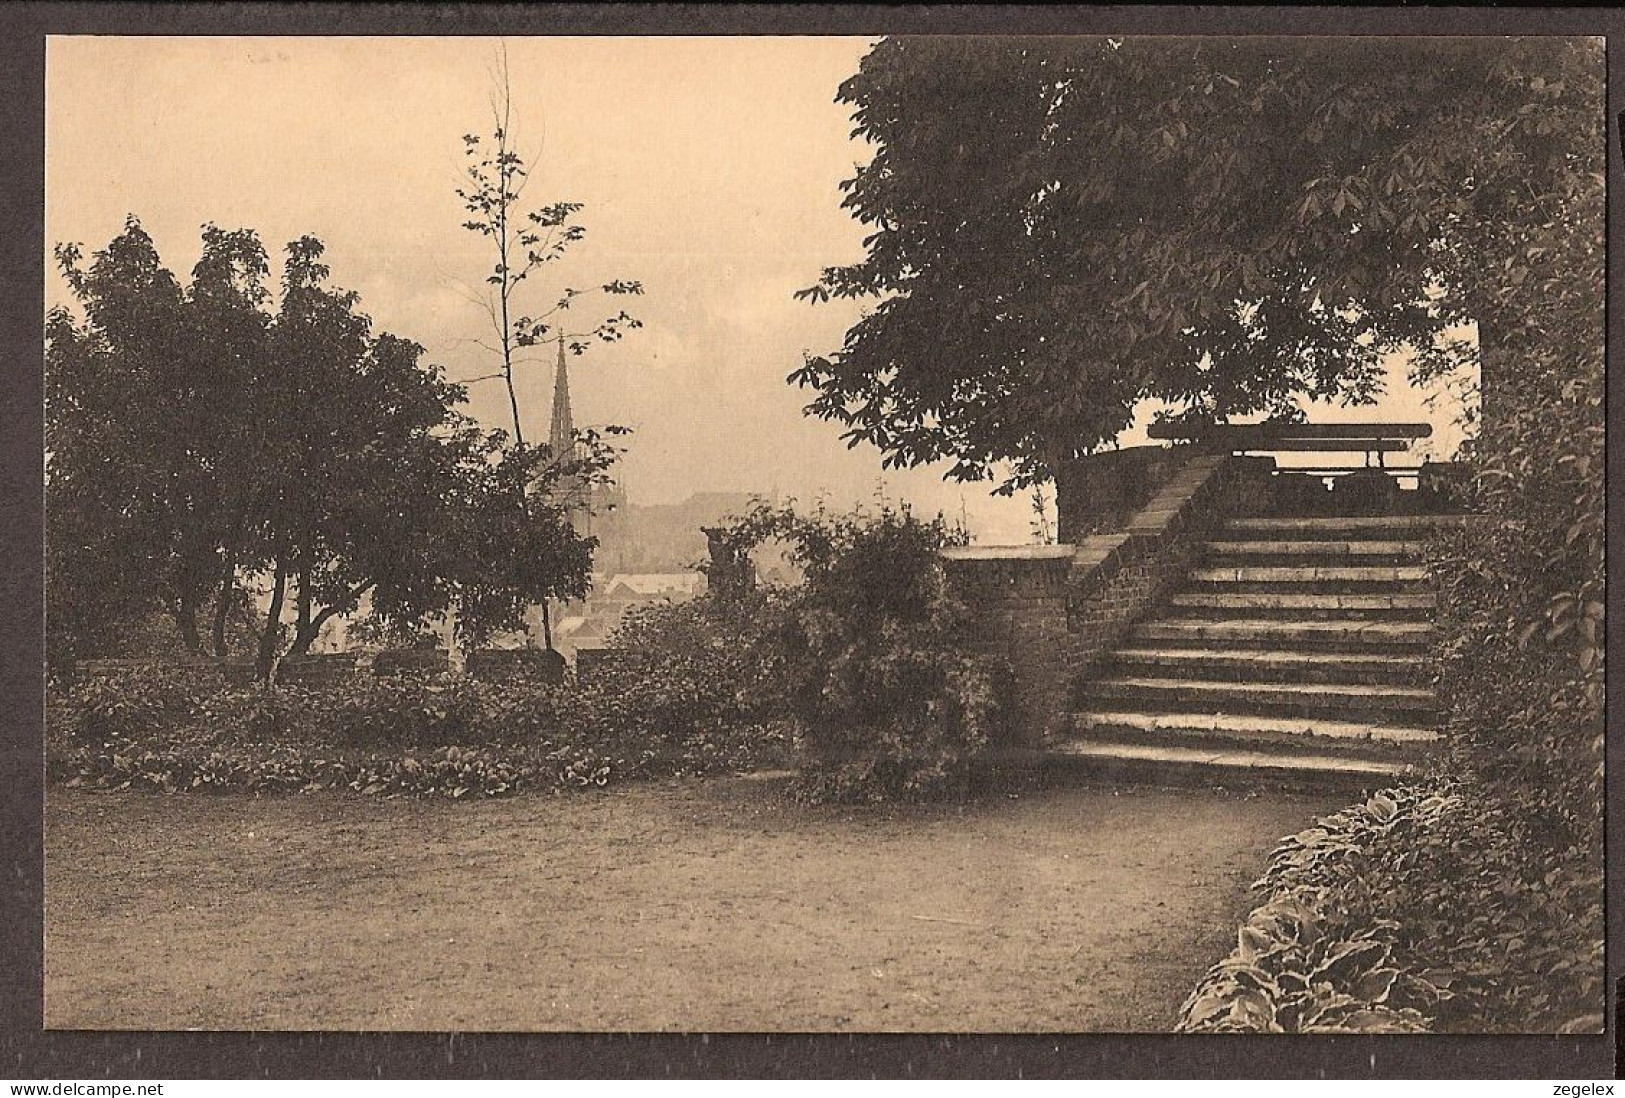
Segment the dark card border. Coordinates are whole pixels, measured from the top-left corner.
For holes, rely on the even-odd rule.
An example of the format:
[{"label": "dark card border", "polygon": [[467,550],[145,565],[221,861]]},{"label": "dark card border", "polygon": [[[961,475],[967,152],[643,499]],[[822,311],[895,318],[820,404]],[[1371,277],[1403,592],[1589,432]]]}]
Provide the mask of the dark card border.
[{"label": "dark card border", "polygon": [[[0,10],[0,128],[0,538],[0,962],[0,1077],[17,1078],[616,1078],[798,1077],[1397,1078],[1473,1077],[1589,1079],[1613,1077],[1615,1019],[1603,1037],[1207,1037],[1084,1035],[705,1035],[44,1032],[41,1028],[43,856],[41,363],[43,303],[44,36],[48,34],[798,34],[961,33],[1604,34],[1613,38],[1609,52],[1610,192],[1621,185],[1621,87],[1625,87],[1625,12],[1598,9],[1333,7],[847,7],[832,5],[216,5],[25,3]],[[1623,905],[1614,902],[1620,874],[1621,813],[1609,817],[1609,975],[1618,978]],[[1609,199],[1610,289],[1625,284],[1617,204]],[[1617,735],[1608,747],[1610,806],[1625,756]],[[1609,438],[1609,473],[1625,484],[1625,444]],[[1610,546],[1625,544],[1624,508],[1609,508]],[[1625,383],[1610,369],[1609,412],[1625,401]],[[1609,336],[1617,335],[1620,311],[1609,308]],[[1622,655],[1617,633],[1609,638],[1611,662]],[[1618,685],[1614,675],[1607,691],[1612,712]]]}]

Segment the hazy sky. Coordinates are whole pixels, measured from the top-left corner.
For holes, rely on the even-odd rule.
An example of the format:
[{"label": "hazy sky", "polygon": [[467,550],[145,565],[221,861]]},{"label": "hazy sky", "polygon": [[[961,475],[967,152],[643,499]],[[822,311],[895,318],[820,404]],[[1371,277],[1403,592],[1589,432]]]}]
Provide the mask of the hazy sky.
[{"label": "hazy sky", "polygon": [[[784,383],[806,350],[832,351],[859,310],[852,302],[813,306],[791,298],[826,266],[858,259],[865,230],[840,209],[838,185],[868,155],[833,93],[868,49],[869,38],[508,38],[517,138],[534,174],[526,200],[583,202],[587,239],[530,292],[539,311],[565,286],[640,279],[645,297],[609,299],[643,319],[645,328],[570,363],[577,425],[616,422],[635,428],[621,474],[632,502],[671,502],[705,490],[757,491],[848,504],[885,492],[929,511],[965,512],[982,542],[1028,540],[1028,504],[989,497],[987,486],[943,484],[940,468],[881,474],[877,450],[846,450],[835,426],[800,414],[809,395]],[[254,228],[275,256],[286,242],[308,232],[326,242],[335,285],[355,290],[379,327],[416,340],[457,380],[493,372],[488,319],[466,296],[490,270],[487,242],[465,231],[457,187],[464,132],[489,133],[495,40],[476,38],[74,38],[53,38],[48,46],[47,239],[103,247],[131,212],[140,217],[168,266],[184,278],[197,258],[202,224]],[[526,365],[520,396],[527,438],[544,437],[550,413],[552,363]],[[509,415],[500,381],[472,386],[469,411],[496,427]],[[1410,395],[1336,418],[1426,417]],[[52,276],[47,301],[62,300],[61,280]]]}]

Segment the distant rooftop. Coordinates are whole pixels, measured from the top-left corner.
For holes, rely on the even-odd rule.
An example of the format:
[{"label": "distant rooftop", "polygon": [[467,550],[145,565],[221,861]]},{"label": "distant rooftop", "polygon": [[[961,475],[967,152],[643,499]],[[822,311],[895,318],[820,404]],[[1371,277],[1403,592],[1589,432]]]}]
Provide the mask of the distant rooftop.
[{"label": "distant rooftop", "polygon": [[603,586],[604,594],[613,595],[618,588],[637,595],[696,594],[704,588],[705,582],[703,575],[693,572],[678,573],[630,573],[611,576]]}]

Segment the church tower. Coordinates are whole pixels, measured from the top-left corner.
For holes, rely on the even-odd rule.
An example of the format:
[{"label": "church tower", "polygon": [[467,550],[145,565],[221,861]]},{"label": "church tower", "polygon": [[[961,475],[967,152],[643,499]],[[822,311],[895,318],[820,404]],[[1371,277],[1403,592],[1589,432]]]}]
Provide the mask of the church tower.
[{"label": "church tower", "polygon": [[[555,498],[570,512],[572,524],[583,536],[592,536],[596,525],[603,525],[605,519],[619,510],[624,492],[615,484],[590,483],[584,478],[571,475],[559,479],[555,489]],[[586,451],[576,442],[563,333],[558,337],[554,392],[549,437],[549,443],[554,462],[583,459]]]},{"label": "church tower", "polygon": [[[549,438],[552,464],[556,465],[577,456],[564,346],[561,332],[559,339]],[[558,496],[572,512],[585,505],[586,501],[579,478],[567,475],[555,484]]]}]

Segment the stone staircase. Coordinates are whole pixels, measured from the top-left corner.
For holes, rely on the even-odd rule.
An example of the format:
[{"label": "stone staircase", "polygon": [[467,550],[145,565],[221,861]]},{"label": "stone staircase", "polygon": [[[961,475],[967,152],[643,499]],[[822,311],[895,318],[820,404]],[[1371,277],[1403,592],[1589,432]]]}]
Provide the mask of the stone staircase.
[{"label": "stone staircase", "polygon": [[1094,773],[1133,779],[1370,786],[1388,784],[1439,741],[1428,654],[1434,602],[1421,556],[1428,527],[1453,519],[1441,516],[1362,516],[1358,517],[1234,518],[1210,536],[1182,587],[1077,684],[1071,734],[1048,748]]}]

